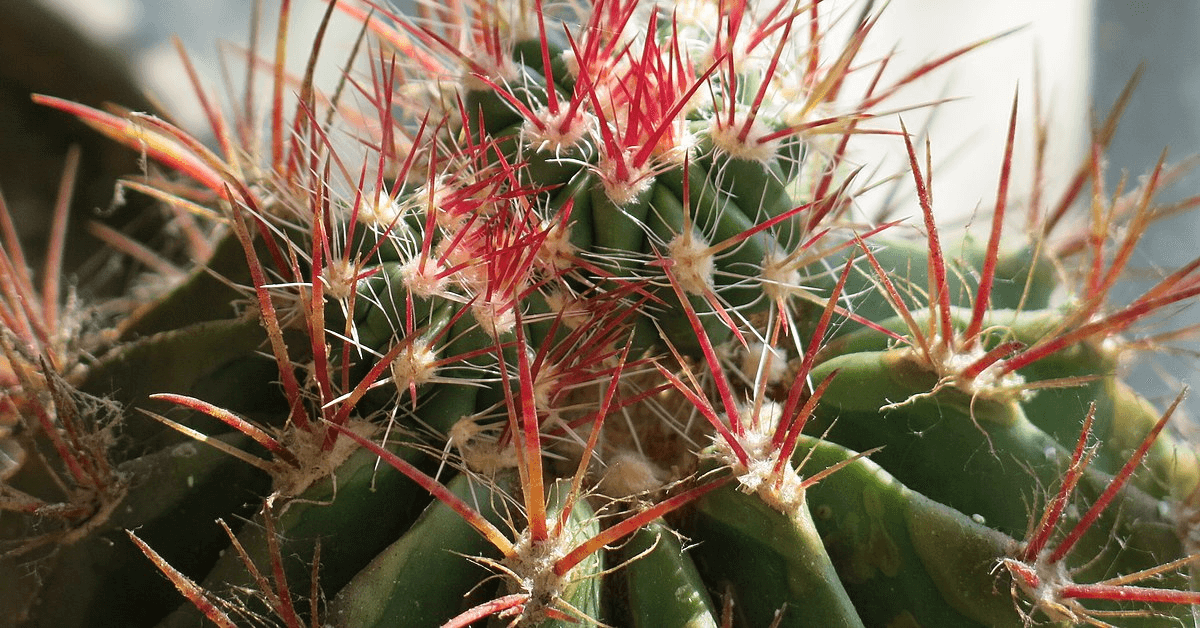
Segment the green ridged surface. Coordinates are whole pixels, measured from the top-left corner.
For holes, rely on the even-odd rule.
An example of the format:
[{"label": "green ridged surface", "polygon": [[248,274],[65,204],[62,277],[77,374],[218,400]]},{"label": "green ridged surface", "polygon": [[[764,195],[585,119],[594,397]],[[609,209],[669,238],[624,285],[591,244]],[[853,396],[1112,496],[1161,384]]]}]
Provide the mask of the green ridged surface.
[{"label": "green ridged surface", "polygon": [[[443,173],[396,172],[406,154],[386,156],[361,171],[395,192],[403,212],[390,228],[350,221],[341,189],[328,202],[330,258],[344,253],[358,279],[352,289],[309,267],[314,250],[302,210],[315,185],[280,165],[255,186],[285,188],[252,220],[259,259],[269,265],[279,247],[288,269],[271,268],[264,280],[287,327],[274,346],[260,324],[258,294],[240,293],[253,304],[241,320],[210,320],[231,295],[200,272],[130,326],[132,340],[92,362],[82,387],[133,407],[168,408],[145,399],[158,391],[193,395],[260,424],[288,448],[304,438],[280,393],[278,366],[267,355],[287,345],[284,373],[297,379],[315,433],[332,417],[373,422],[372,436],[473,506],[519,549],[505,558],[458,514],[371,452],[359,448],[294,494],[272,494],[286,579],[304,619],[340,626],[437,626],[489,600],[543,590],[523,577],[557,567],[561,554],[713,478],[747,474],[594,549],[547,598],[526,600],[523,624],[715,628],[729,615],[735,627],[1025,626],[1029,601],[1016,589],[1000,560],[1015,556],[1067,472],[1088,403],[1095,401],[1094,452],[1052,542],[1098,497],[1159,417],[1157,409],[1122,383],[1103,339],[1088,338],[1018,370],[1028,385],[1073,378],[1072,385],[1035,391],[967,390],[951,371],[979,351],[936,367],[921,355],[917,331],[929,337],[940,312],[929,301],[930,243],[892,228],[866,241],[920,328],[914,331],[889,300],[854,236],[865,232],[847,197],[807,198],[821,176],[836,190],[850,174],[825,145],[799,132],[762,159],[726,154],[709,130],[726,97],[756,107],[757,74],[739,67],[735,87],[721,65],[675,124],[642,139],[689,131],[687,160],[655,154],[633,193],[610,199],[610,140],[634,125],[608,117],[577,145],[549,149],[533,138],[521,107],[541,113],[553,92],[563,104],[587,91],[564,53],[581,45],[554,24],[548,72],[537,41],[498,42],[511,58],[493,60],[515,105],[473,76],[455,87],[450,117],[428,127]],[[264,574],[271,561],[262,514],[235,524],[282,483],[238,461],[206,462],[204,487],[179,494],[177,472],[153,467],[181,436],[134,414],[112,450],[132,480],[130,511],[63,552],[63,564],[82,565],[84,589],[141,557],[129,547],[112,559],[101,548],[128,526],[215,596],[237,597],[238,620],[273,612],[252,590],[258,587],[211,519],[223,515]],[[1193,552],[1177,513],[1200,480],[1198,454],[1188,440],[1164,433],[1135,475],[1065,561],[1077,583],[1094,583],[1164,564]],[[979,344],[986,350],[1015,339],[1027,347],[1077,326],[1075,304],[1058,305],[1063,263],[1040,245],[1001,250]],[[764,421],[801,385],[811,388],[835,372],[790,461],[804,478],[846,464],[808,489],[801,504],[785,514],[743,485],[777,451],[759,448],[746,417]],[[69,595],[55,571],[44,593],[63,602],[31,625],[191,627],[205,623],[197,609],[100,612],[96,594]],[[949,321],[958,335],[969,327],[989,247],[966,236],[946,248]],[[338,414],[379,358],[403,343],[428,344],[441,362],[413,392],[386,367],[354,409]],[[565,538],[560,553],[533,567],[523,562],[529,512],[544,497],[550,529]],[[796,376],[839,272],[851,255],[855,260],[814,368]],[[711,276],[694,283],[669,249],[680,235],[718,246]],[[406,286],[406,266],[416,254],[452,264],[444,290],[431,296]],[[606,493],[619,454],[642,454],[654,482]],[[757,340],[777,340],[780,380],[756,381]],[[751,471],[710,443],[725,426],[757,457]],[[796,284],[772,292],[763,267],[794,253]],[[618,391],[590,461],[578,459],[611,386]],[[491,332],[475,316],[490,305],[514,309],[514,328]],[[533,254],[550,227],[570,231],[554,263]],[[171,416],[209,435],[228,432],[227,424],[170,408]],[[553,304],[565,294],[591,307],[576,321]],[[155,538],[165,517],[189,517],[187,532]],[[312,555],[320,542],[319,603],[309,603]],[[313,281],[330,281],[324,303],[305,310]],[[1172,573],[1144,584],[1183,590],[1195,584]],[[199,537],[206,530],[195,566],[173,553]],[[407,139],[411,102],[388,102]],[[325,352],[331,392],[320,389],[313,355]],[[240,248],[227,236],[215,261],[223,269]],[[653,33],[664,46],[679,25],[659,18]],[[485,444],[541,458],[482,456]],[[441,173],[449,180],[435,202],[420,202]],[[521,608],[473,624],[506,627]],[[1186,626],[1189,611],[1181,606],[1160,610]],[[787,130],[782,118],[760,112],[767,129]],[[819,224],[809,224],[823,203],[839,208]],[[215,512],[184,510],[189,499],[203,499]],[[756,226],[814,201],[767,230]],[[434,48],[430,35],[409,28],[408,34]],[[320,469],[328,446],[305,461]],[[222,501],[204,493],[227,481]],[[1101,602],[1090,607],[1108,611],[1134,608]],[[164,580],[145,563],[139,577]],[[619,89],[596,99],[639,96]],[[184,302],[212,298],[190,314]],[[438,222],[457,209],[458,227]],[[633,44],[604,54],[634,55]],[[570,481],[583,468],[580,495]],[[310,330],[320,312],[326,330]],[[471,254],[451,259],[451,245]]]}]

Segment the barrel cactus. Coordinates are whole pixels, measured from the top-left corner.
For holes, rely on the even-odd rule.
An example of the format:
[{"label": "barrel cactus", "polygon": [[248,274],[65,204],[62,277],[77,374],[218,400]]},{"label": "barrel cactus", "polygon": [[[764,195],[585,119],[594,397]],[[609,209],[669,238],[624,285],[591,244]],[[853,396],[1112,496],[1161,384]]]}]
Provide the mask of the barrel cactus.
[{"label": "barrel cactus", "polygon": [[[412,18],[368,2],[331,2],[302,76],[287,73],[289,2],[282,3],[275,50],[248,63],[273,77],[267,106],[250,86],[231,118],[195,82],[216,139],[210,147],[158,117],[99,111],[49,96],[36,97],[147,156],[148,172],[123,184],[158,199],[176,221],[156,250],[108,234],[119,249],[157,270],[120,299],[90,306],[62,298],[53,259],[36,285],[5,221],[1,521],[5,621],[28,626],[876,626],[1197,625],[1200,473],[1195,444],[1167,425],[1180,400],[1159,409],[1120,380],[1122,359],[1190,331],[1161,332],[1161,316],[1200,293],[1195,263],[1169,273],[1127,306],[1107,299],[1148,222],[1179,208],[1155,197],[1180,171],[1162,160],[1140,184],[1107,196],[1101,158],[1127,93],[1096,131],[1093,150],[1053,206],[1034,200],[1019,221],[1007,201],[1019,98],[1015,100],[987,238],[950,237],[934,221],[928,153],[905,127],[895,93],[986,41],[966,46],[893,78],[859,53],[879,14],[794,2],[683,2],[671,7],[630,0],[560,3],[527,1],[420,6]],[[865,217],[858,196],[878,183],[856,137],[881,134],[905,151],[914,222]],[[341,11],[363,29],[340,82],[322,91],[312,79],[329,19]],[[843,42],[827,33],[834,20],[858,19]]]}]

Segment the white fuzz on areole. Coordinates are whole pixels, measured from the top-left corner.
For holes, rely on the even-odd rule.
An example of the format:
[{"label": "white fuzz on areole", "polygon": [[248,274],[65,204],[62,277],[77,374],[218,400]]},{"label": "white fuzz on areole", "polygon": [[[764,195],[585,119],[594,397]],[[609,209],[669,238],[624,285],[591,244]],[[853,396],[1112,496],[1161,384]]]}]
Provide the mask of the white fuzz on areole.
[{"label": "white fuzz on areole", "polygon": [[793,261],[772,251],[768,251],[764,257],[761,270],[759,274],[759,279],[764,295],[773,301],[784,302],[791,296],[804,289],[801,283],[800,272]]},{"label": "white fuzz on areole", "polygon": [[333,259],[326,265],[322,274],[323,286],[327,296],[333,299],[340,300],[348,299],[353,290],[356,273],[355,265],[350,261],[339,257]]},{"label": "white fuzz on areole", "polygon": [[566,107],[564,103],[557,115],[553,114],[545,107],[539,109],[534,113],[536,120],[541,126],[532,120],[527,120],[522,124],[521,131],[522,146],[529,150],[548,153],[560,157],[563,152],[579,146],[584,139],[590,137],[596,130],[597,120],[593,114],[582,109]]},{"label": "white fuzz on areole", "polygon": [[437,259],[417,255],[399,267],[399,274],[406,289],[413,295],[424,298],[429,298],[435,296],[443,296],[448,295],[449,277]]},{"label": "white fuzz on areole", "polygon": [[620,450],[606,457],[605,471],[600,481],[599,488],[605,495],[620,498],[650,493],[663,488],[667,480],[667,474],[642,453],[632,450]]},{"label": "white fuzz on areole", "polygon": [[[798,520],[803,516],[801,511],[805,508],[805,491],[802,478],[790,463],[783,466],[781,471],[782,481],[776,487],[774,475],[765,475],[773,472],[774,460],[764,460],[754,463],[746,475],[755,477],[762,476],[764,480],[759,486],[756,492],[760,499],[773,509],[787,516],[793,520]],[[762,467],[761,471],[755,467]]]},{"label": "white fuzz on areole", "polygon": [[846,125],[852,116],[836,111],[833,105],[821,102],[809,107],[805,101],[808,95],[807,88],[797,87],[791,90],[785,88],[778,96],[785,105],[775,117],[779,122],[781,127],[802,128],[807,124],[822,120],[836,121],[826,125],[810,128],[796,139],[804,142],[806,149],[806,164],[812,166],[802,179],[807,183],[812,183],[820,180],[822,175],[829,164],[823,159],[811,159],[807,157],[816,155],[829,156],[836,154],[844,133],[848,130]]},{"label": "white fuzz on areole", "polygon": [[[1034,610],[1039,611],[1052,621],[1059,622],[1067,622],[1073,625],[1081,621],[1084,614],[1083,609],[1076,600],[1061,596],[1063,590],[1075,584],[1064,561],[1048,561],[1051,550],[1045,548],[1030,565],[1011,558],[1004,558],[1000,562],[1009,572],[1018,588],[1026,595]],[[1036,582],[1029,582],[1028,573],[1036,577]]]},{"label": "white fuzz on areole", "polygon": [[[665,134],[653,153],[654,160],[660,167],[669,166],[682,167],[687,161],[696,159],[696,150],[700,143],[700,138],[682,116],[686,115],[688,111],[684,111],[672,124],[672,130]],[[690,105],[684,109],[691,109]]]},{"label": "white fuzz on areole", "polygon": [[[605,152],[601,152],[599,162],[595,168],[606,196],[616,207],[622,207],[630,204],[640,196],[648,191],[654,181],[654,173],[648,169],[638,169],[628,168],[625,176],[621,176],[613,160],[608,157]],[[632,155],[622,156],[622,160]]]},{"label": "white fuzz on areole", "polygon": [[384,190],[380,190],[377,194],[374,202],[364,202],[359,209],[357,219],[363,224],[383,230],[396,223],[404,212],[404,208],[399,201]]},{"label": "white fuzz on areole", "polygon": [[590,321],[592,317],[586,306],[584,301],[563,290],[553,290],[542,295],[551,311],[555,313],[564,326],[570,329],[576,329]]},{"label": "white fuzz on areole", "polygon": [[757,381],[761,378],[766,384],[775,384],[781,381],[788,372],[788,360],[786,352],[781,347],[773,347],[751,339],[741,353],[740,368],[743,376],[749,381]]},{"label": "white fuzz on areole", "polygon": [[414,385],[419,386],[432,380],[436,373],[436,368],[437,355],[431,344],[423,339],[415,339],[406,347],[402,349],[390,365],[392,379],[397,388],[402,394]]},{"label": "white fuzz on areole", "polygon": [[501,448],[491,430],[491,426],[481,425],[478,416],[468,416],[456,422],[451,428],[447,436],[447,447],[456,449],[466,467],[486,477],[491,477],[502,470],[515,468],[517,464],[517,453],[512,443]]},{"label": "white fuzz on areole", "polygon": [[702,295],[711,293],[714,289],[715,260],[707,240],[693,229],[692,231],[678,235],[668,242],[666,249],[667,258],[672,261],[671,270],[681,289],[688,294]]},{"label": "white fuzz on areole", "polygon": [[567,49],[562,52],[560,57],[568,72],[573,81],[579,79],[581,67],[580,69],[579,61],[573,50]]},{"label": "white fuzz on areole", "polygon": [[449,198],[454,193],[454,188],[445,175],[441,175],[431,182],[421,186],[412,192],[405,203],[406,207],[410,207],[421,216],[430,211],[434,212],[435,222],[442,229],[449,233],[457,232],[466,224],[468,217],[463,212],[455,213],[446,210]]},{"label": "white fuzz on areole", "polygon": [[999,361],[987,367],[970,381],[960,375],[986,354],[987,350],[983,343],[975,342],[969,351],[947,346],[937,334],[930,341],[930,357],[933,361],[932,370],[941,377],[952,377],[960,390],[969,395],[1000,400],[1015,397],[1021,400],[1031,399],[1035,392],[1023,388],[1025,378],[1016,372],[1003,373],[1003,361]]},{"label": "white fuzz on areole", "polygon": [[494,339],[515,329],[516,319],[514,305],[510,302],[505,303],[490,301],[478,300],[471,305],[471,313],[478,324],[488,335]]},{"label": "white fuzz on areole", "polygon": [[764,402],[757,410],[757,415],[753,417],[743,411],[741,419],[745,430],[738,440],[749,461],[743,464],[726,441],[718,435],[714,435],[716,458],[731,469],[738,480],[740,491],[758,495],[763,502],[778,512],[795,520],[801,517],[801,511],[805,506],[805,492],[802,479],[790,462],[782,466],[782,480],[775,470],[780,451],[774,447],[772,442],[777,426],[782,419],[782,406],[776,402]]},{"label": "white fuzz on areole", "polygon": [[487,53],[478,55],[474,60],[475,68],[464,71],[460,79],[463,93],[474,91],[479,92],[490,92],[494,89],[479,76],[483,76],[493,83],[503,85],[518,81],[524,80],[510,54],[504,54],[498,60]]},{"label": "white fuzz on areole", "polygon": [[[300,462],[298,466],[283,464],[274,465],[272,498],[278,497],[287,498],[298,496],[311,486],[329,477],[351,455],[360,449],[359,445],[350,438],[338,438],[330,451],[325,449],[326,434],[323,430],[309,431],[298,429],[289,429],[282,432],[281,444]],[[353,420],[346,426],[357,435],[370,438],[379,430],[377,425],[364,421]]]},{"label": "white fuzz on areole", "polygon": [[443,260],[446,267],[456,269],[450,277],[468,292],[477,293],[485,291],[487,282],[487,270],[483,260],[477,255],[475,247],[463,245],[461,241],[457,241],[451,238],[445,238],[435,246],[435,255],[439,260]]},{"label": "white fuzz on areole", "polygon": [[755,118],[744,138],[742,136],[743,128],[749,112],[744,106],[739,106],[733,124],[728,124],[728,117],[726,112],[713,116],[710,120],[708,132],[714,147],[717,151],[735,159],[763,163],[767,163],[777,155],[782,142],[779,138],[763,141],[773,130],[763,120],[762,115]]},{"label": "white fuzz on areole", "polygon": [[545,267],[554,272],[565,272],[575,267],[578,249],[571,241],[571,227],[559,221],[551,223],[543,223],[543,228],[546,234],[537,255],[538,261]]},{"label": "white fuzz on areole", "polygon": [[560,576],[554,572],[554,565],[583,540],[562,532],[570,530],[569,526],[559,527],[557,520],[550,518],[546,522],[547,529],[559,532],[540,542],[533,541],[528,527],[521,535],[514,547],[514,554],[504,560],[504,565],[515,580],[509,584],[514,593],[521,592],[529,596],[517,625],[539,625],[548,618],[547,613],[562,597],[567,588],[577,576],[578,566]]}]

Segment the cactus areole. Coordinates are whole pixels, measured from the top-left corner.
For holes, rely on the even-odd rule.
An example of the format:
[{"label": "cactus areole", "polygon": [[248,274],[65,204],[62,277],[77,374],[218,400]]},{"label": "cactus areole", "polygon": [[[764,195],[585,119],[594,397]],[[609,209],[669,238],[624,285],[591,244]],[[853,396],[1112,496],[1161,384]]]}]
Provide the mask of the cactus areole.
[{"label": "cactus areole", "polygon": [[[1120,380],[1125,357],[1184,335],[1161,316],[1200,295],[1200,261],[1169,271],[1126,306],[1107,300],[1148,223],[1180,208],[1155,197],[1181,170],[1163,160],[1112,198],[1104,191],[1102,157],[1129,89],[1095,131],[1092,150],[1056,191],[1009,199],[1019,98],[1014,98],[1003,164],[985,234],[953,234],[935,221],[929,150],[905,125],[927,113],[901,90],[988,41],[974,42],[910,69],[861,52],[880,15],[873,3],[592,1],[491,0],[419,5],[410,17],[369,1],[328,2],[317,34],[291,28],[292,1],[279,7],[273,46],[252,36],[244,93],[208,94],[182,54],[216,139],[209,146],[161,118],[101,111],[48,95],[34,97],[145,155],[148,170],[123,184],[158,199],[174,227],[150,244],[107,232],[113,263],[154,273],[117,301],[94,303],[62,295],[53,258],[35,282],[9,220],[1,221],[0,334],[0,604],[13,625],[30,626],[780,626],[1197,626],[1200,489],[1196,443],[1167,424],[1178,403],[1148,401]],[[324,41],[327,25],[352,20],[362,36],[344,51]],[[863,193],[889,181],[899,206],[866,207]],[[881,170],[880,137],[904,157],[901,175]],[[334,61],[345,69],[336,84],[319,86],[314,68]],[[312,39],[308,58],[287,59],[287,41]]]}]

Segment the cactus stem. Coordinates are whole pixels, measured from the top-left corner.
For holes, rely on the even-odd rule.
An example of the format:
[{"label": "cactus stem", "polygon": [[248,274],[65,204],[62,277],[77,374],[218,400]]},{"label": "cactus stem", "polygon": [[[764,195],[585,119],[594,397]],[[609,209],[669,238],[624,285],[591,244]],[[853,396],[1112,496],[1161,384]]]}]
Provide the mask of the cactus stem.
[{"label": "cactus stem", "polygon": [[[784,5],[780,2],[771,13],[756,29],[745,49],[747,55],[782,25],[783,34],[779,36],[771,59],[764,70],[758,89],[753,98],[749,107],[741,108],[737,106],[737,98],[728,98],[728,117],[722,124],[719,114],[715,116],[712,137],[715,144],[732,156],[765,162],[777,152],[779,141],[782,137],[769,133],[765,125],[759,124],[758,115],[766,98],[768,89],[775,86],[776,75],[782,55],[790,42],[790,35],[796,18],[802,13],[799,9],[788,13],[778,21],[773,20]],[[729,42],[723,42],[727,48],[735,40],[749,8],[747,4],[740,4],[737,11],[731,11],[727,17]],[[726,60],[724,67],[729,71],[721,77],[732,92],[736,92],[738,81],[733,50],[724,50],[717,56]],[[740,109],[745,111],[745,118],[737,129],[736,115]]]},{"label": "cactus stem", "polygon": [[[1049,619],[1103,626],[1106,617],[1185,613],[1200,595],[1177,582],[1199,566],[1194,455],[1159,435],[1179,400],[1161,417],[1115,379],[1117,334],[1200,291],[1200,258],[1172,273],[1124,309],[1106,312],[1104,300],[1149,222],[1200,201],[1160,206],[1157,192],[1184,169],[1161,160],[1144,188],[1105,195],[1101,155],[1116,123],[1106,122],[1066,199],[1075,199],[1091,180],[1092,222],[1067,247],[1050,251],[1032,234],[1033,260],[999,254],[1011,176],[1019,95],[1014,94],[991,229],[981,264],[973,241],[959,268],[933,214],[932,152],[906,129],[867,129],[912,108],[884,99],[993,37],[960,48],[885,83],[893,52],[864,63],[865,40],[881,19],[871,2],[845,25],[848,39],[832,47],[825,2],[710,0],[669,10],[638,1],[420,0],[410,20],[372,0],[328,0],[302,79],[286,72],[292,0],[282,0],[270,51],[260,52],[255,11],[244,100],[228,124],[176,43],[220,148],[212,150],[168,122],[136,113],[125,118],[47,97],[36,97],[188,177],[185,183],[132,183],[206,223],[188,233],[193,266],[211,266],[250,310],[231,324],[252,338],[197,331],[203,342],[76,347],[57,338],[74,316],[50,276],[35,285],[0,199],[0,255],[0,382],[16,395],[0,396],[0,462],[18,441],[38,464],[39,485],[0,466],[0,510],[53,530],[17,549],[74,543],[48,574],[73,586],[77,548],[100,580],[116,547],[144,569],[143,553],[209,620],[224,627],[274,614],[279,625],[476,625],[684,625],[638,612],[666,604],[613,600],[637,550],[606,569],[607,556],[632,535],[686,525],[700,552],[662,543],[671,560],[646,571],[687,567],[696,574],[652,594],[696,601],[695,625],[716,623],[709,594],[733,578],[739,609],[727,593],[723,626],[1020,624]],[[870,227],[854,218],[871,162],[849,157],[852,136],[902,135],[925,234],[925,245],[868,249],[869,238],[901,221]],[[235,440],[226,442],[143,409],[152,418],[270,474],[273,482],[219,454],[203,483],[188,464],[195,448],[148,452],[179,437],[157,424],[112,426],[66,384],[81,356],[102,356],[80,387],[113,384],[124,396],[161,403],[213,417]],[[353,80],[358,42],[330,99],[312,81],[333,10],[349,13],[380,42]],[[226,483],[267,497],[243,536],[202,540],[188,531],[235,512]],[[130,527],[169,557],[182,547],[225,556],[200,587],[188,578],[205,567],[174,559],[176,571],[134,534],[118,548],[102,535]],[[1032,390],[1085,383],[1097,400],[1080,430],[1059,420],[1076,397]],[[1082,281],[1073,310],[1054,309],[1052,265]],[[166,321],[205,287],[188,285],[149,314]],[[1020,501],[1045,486],[1055,487],[1033,523]],[[95,612],[102,599],[69,605],[92,622],[130,624]],[[293,555],[308,556],[313,536],[322,537],[303,588]],[[343,130],[366,156],[354,164],[338,153]],[[236,262],[204,243],[226,231]],[[160,358],[183,367],[185,377],[156,377]],[[1060,214],[1038,224],[1036,188],[1029,229],[1051,231]],[[337,102],[348,83],[364,106],[358,112]],[[252,84],[258,71],[273,81],[256,105]],[[145,513],[125,497],[146,486]],[[852,99],[839,95],[861,77],[868,85]],[[226,585],[250,604],[216,599]],[[903,284],[904,264],[927,277]],[[171,250],[159,272],[187,256]],[[322,589],[336,597],[323,618]],[[193,515],[200,501],[220,513]]]},{"label": "cactus stem", "polygon": [[[534,367],[541,354],[531,363],[527,350],[517,350],[517,392],[513,391],[505,361],[499,361],[509,415],[509,433],[515,438],[528,528],[512,544],[476,512],[431,478],[423,474],[368,440],[354,434],[346,434],[416,481],[452,508],[506,555],[503,563],[486,562],[507,573],[526,592],[517,597],[506,597],[475,608],[453,620],[447,625],[462,625],[471,618],[479,618],[509,611],[520,616],[520,621],[538,621],[541,617],[591,621],[560,596],[574,576],[575,567],[607,545],[635,532],[648,522],[692,501],[730,479],[721,478],[663,501],[628,519],[580,542],[574,540],[574,531],[568,527],[573,510],[582,496],[582,483],[600,435],[600,426],[615,401],[630,349],[626,344],[609,376],[609,383],[604,400],[594,416],[594,422],[578,468],[556,519],[550,521],[542,478],[542,437],[534,400]],[[519,347],[525,346],[524,327],[517,313],[518,321],[514,329]],[[331,428],[342,431],[341,426],[331,424]]]},{"label": "cactus stem", "polygon": [[[591,102],[598,121],[603,147],[598,173],[610,199],[619,206],[626,204],[646,189],[656,168],[655,159],[671,159],[673,153],[682,158],[689,148],[676,128],[678,115],[686,108],[696,92],[718,68],[719,59],[698,76],[684,57],[678,38],[672,38],[669,50],[660,50],[655,34],[658,27],[657,14],[651,13],[639,58],[627,48],[620,57],[628,66],[621,69],[612,68],[597,40],[589,36],[586,48],[581,51],[575,39],[568,36],[579,70],[576,91],[581,90]],[[604,29],[589,30],[589,35],[609,32],[611,25],[605,24]],[[595,8],[593,19],[602,14],[603,8]]]},{"label": "cactus stem", "polygon": [[[764,501],[780,512],[794,518],[804,505],[804,489],[837,469],[829,469],[811,478],[800,480],[798,472],[789,465],[800,434],[824,392],[836,375],[836,370],[825,377],[797,412],[799,400],[838,300],[853,266],[852,256],[843,268],[837,284],[828,298],[822,316],[815,329],[804,358],[792,384],[786,405],[781,409],[773,404],[769,412],[764,406],[766,378],[756,378],[755,402],[748,425],[742,423],[741,412],[733,402],[729,382],[693,309],[682,295],[670,272],[670,264],[666,269],[700,342],[710,374],[723,399],[729,396],[726,407],[730,430],[725,429],[710,401],[702,395],[685,387],[679,379],[657,364],[659,371],[712,423],[718,434],[718,456],[729,458],[723,461],[731,466],[745,490],[757,492]],[[685,365],[684,372],[695,386],[695,379]]]}]

